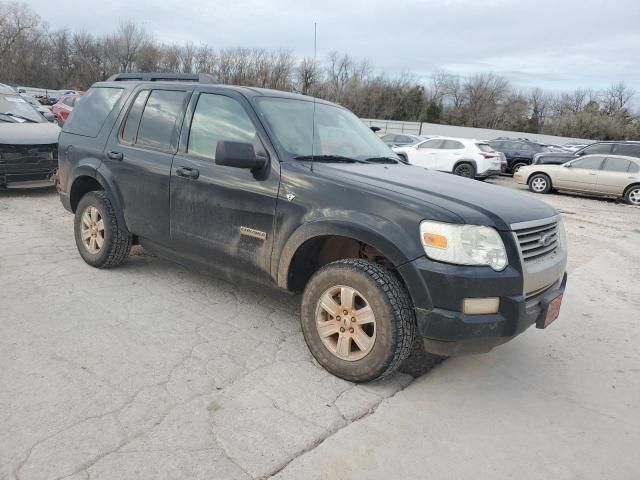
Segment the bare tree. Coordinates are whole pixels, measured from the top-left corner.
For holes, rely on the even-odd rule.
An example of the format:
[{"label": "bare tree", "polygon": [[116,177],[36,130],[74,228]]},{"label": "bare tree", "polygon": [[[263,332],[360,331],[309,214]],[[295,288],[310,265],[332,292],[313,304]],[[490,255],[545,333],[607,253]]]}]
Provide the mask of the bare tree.
[{"label": "bare tree", "polygon": [[609,116],[616,116],[628,107],[636,92],[626,84],[623,82],[619,82],[613,84],[602,93],[602,101],[604,113]]}]

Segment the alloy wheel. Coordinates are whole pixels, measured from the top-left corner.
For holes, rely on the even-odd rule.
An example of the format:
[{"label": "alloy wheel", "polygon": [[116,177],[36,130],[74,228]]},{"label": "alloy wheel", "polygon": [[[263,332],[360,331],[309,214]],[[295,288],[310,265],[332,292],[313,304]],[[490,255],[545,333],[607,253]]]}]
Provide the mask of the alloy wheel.
[{"label": "alloy wheel", "polygon": [[316,325],[317,331],[325,347],[335,356],[343,360],[354,361],[364,358],[372,349],[375,343],[376,335],[376,321],[374,313],[369,303],[363,295],[351,287],[339,285],[330,288],[321,295],[316,308]]},{"label": "alloy wheel", "polygon": [[634,205],[640,205],[640,188],[634,188],[633,190],[629,192],[628,198],[630,203]]},{"label": "alloy wheel", "polygon": [[96,254],[100,252],[104,243],[105,228],[103,219],[98,209],[92,206],[88,206],[84,211],[81,218],[81,237],[84,247],[92,254]]},{"label": "alloy wheel", "polygon": [[539,177],[532,179],[531,186],[534,191],[539,193],[544,191],[547,186],[547,182],[544,178],[540,177]]}]

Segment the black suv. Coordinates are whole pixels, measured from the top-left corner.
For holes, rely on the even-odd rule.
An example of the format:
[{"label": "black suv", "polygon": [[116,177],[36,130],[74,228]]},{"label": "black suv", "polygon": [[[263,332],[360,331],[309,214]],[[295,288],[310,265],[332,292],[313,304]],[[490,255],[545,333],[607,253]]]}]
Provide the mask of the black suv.
[{"label": "black suv", "polygon": [[569,152],[553,152],[541,153],[534,155],[533,164],[563,164],[570,160],[584,155],[599,154],[608,154],[624,156],[630,156],[640,158],[640,141],[604,141],[593,143],[573,153]]},{"label": "black suv", "polygon": [[541,144],[525,139],[514,139],[502,137],[486,142],[495,150],[504,153],[506,157],[507,163],[506,171],[510,173],[515,173],[520,167],[531,164],[535,155],[541,153],[547,152],[547,149]]},{"label": "black suv", "polygon": [[483,352],[509,340],[535,323],[541,329],[556,318],[566,281],[566,240],[559,212],[544,203],[510,190],[400,163],[391,150],[351,112],[335,104],[285,92],[211,84],[196,76],[168,78],[145,74],[130,82],[125,74],[93,85],[65,124],[59,140],[60,197],[65,208],[75,213],[75,239],[80,255],[91,267],[113,267],[125,261],[134,242],[178,262],[211,268],[228,279],[248,279],[302,294],[301,329],[312,354],[329,372],[351,381],[368,381],[392,372],[416,347],[439,356]]}]

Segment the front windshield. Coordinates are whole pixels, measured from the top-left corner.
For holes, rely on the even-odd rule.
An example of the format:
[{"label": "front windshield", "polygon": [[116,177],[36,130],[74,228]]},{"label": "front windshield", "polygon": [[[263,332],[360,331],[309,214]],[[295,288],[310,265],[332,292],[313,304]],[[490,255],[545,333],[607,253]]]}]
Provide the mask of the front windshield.
[{"label": "front windshield", "polygon": [[36,122],[41,123],[46,122],[46,119],[40,114],[24,99],[18,95],[0,94],[0,119],[5,121],[24,122]]},{"label": "front windshield", "polygon": [[[327,156],[349,157],[362,160],[386,157],[396,158],[396,156],[375,133],[362,123],[354,114],[343,108],[322,103],[315,103],[315,122],[313,118],[314,103],[306,100],[272,97],[260,97],[258,101],[260,112],[277,138],[280,145],[292,157]],[[312,132],[315,123],[315,144],[312,140]]]}]

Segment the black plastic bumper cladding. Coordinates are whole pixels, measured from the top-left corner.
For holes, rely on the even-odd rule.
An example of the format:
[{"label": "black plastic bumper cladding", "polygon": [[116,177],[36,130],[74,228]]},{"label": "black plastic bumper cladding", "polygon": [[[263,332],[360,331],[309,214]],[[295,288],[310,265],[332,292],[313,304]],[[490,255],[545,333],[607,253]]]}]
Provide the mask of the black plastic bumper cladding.
[{"label": "black plastic bumper cladding", "polygon": [[7,183],[36,180],[44,180],[48,179],[57,167],[57,144],[33,145],[14,145],[0,144],[0,183]]},{"label": "black plastic bumper cladding", "polygon": [[[427,350],[433,353],[443,355],[455,355],[481,353],[486,352],[521,333],[546,315],[549,303],[564,291],[567,277],[565,273],[561,281],[545,292],[534,306],[527,308],[526,299],[522,292],[522,275],[517,270],[508,268],[501,272],[494,272],[489,268],[463,267],[441,264],[422,258],[400,267],[401,273],[413,298],[419,335],[424,338]],[[489,315],[466,315],[461,312],[463,298],[486,298],[489,297],[500,297],[500,305],[498,313]]]}]

